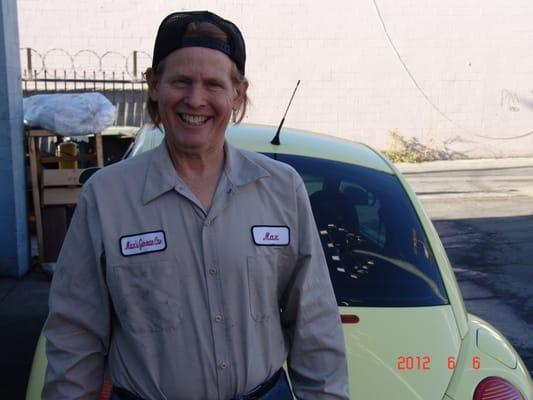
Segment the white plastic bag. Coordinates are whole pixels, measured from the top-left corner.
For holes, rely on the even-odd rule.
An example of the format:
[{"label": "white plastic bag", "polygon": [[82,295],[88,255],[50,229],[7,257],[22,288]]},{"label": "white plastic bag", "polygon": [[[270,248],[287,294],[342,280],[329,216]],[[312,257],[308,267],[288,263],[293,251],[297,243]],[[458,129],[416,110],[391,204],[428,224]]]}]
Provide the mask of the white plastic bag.
[{"label": "white plastic bag", "polygon": [[100,132],[112,124],[115,118],[115,108],[107,98],[99,93],[93,92],[91,93],[61,94],[54,94],[36,95],[23,99],[24,119],[26,124],[30,126],[43,128],[65,136],[77,136]]}]

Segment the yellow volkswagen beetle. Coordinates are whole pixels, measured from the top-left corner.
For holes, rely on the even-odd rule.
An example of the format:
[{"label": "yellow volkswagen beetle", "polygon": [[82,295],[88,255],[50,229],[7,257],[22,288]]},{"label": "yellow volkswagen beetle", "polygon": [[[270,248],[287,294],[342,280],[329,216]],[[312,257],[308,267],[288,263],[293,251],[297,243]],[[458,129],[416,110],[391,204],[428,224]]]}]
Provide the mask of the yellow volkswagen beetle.
[{"label": "yellow volkswagen beetle", "polygon": [[[518,354],[503,336],[486,322],[466,312],[460,291],[440,239],[413,192],[397,169],[381,154],[362,144],[307,132],[282,129],[280,146],[271,144],[274,127],[241,125],[228,128],[227,140],[236,146],[265,154],[293,166],[300,174],[305,182],[324,249],[344,328],[350,378],[350,390],[352,399],[402,400],[533,400],[533,387],[530,376]],[[33,400],[40,398],[46,362],[42,337],[35,356],[26,399]],[[148,125],[140,131],[129,157],[153,148],[162,141],[163,132]],[[109,383],[104,385],[102,399],[109,395]]]}]

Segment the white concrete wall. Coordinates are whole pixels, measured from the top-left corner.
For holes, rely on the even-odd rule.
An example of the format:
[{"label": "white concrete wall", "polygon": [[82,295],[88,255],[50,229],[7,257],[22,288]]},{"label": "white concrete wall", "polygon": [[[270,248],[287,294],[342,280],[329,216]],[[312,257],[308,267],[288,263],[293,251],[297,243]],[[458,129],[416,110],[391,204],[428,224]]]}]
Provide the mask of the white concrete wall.
[{"label": "white concrete wall", "polygon": [[[134,50],[143,51],[140,62],[148,65],[158,24],[165,15],[174,10],[209,9],[233,21],[243,30],[248,50],[247,74],[251,82],[250,93],[254,104],[247,117],[248,122],[278,125],[298,78],[302,82],[286,120],[287,126],[312,130],[362,141],[383,149],[390,145],[389,131],[396,130],[405,137],[415,136],[436,148],[446,141],[452,149],[473,156],[533,155],[533,2],[529,0],[337,0],[333,1],[299,0],[203,0],[172,2],[160,0],[18,0],[21,48],[30,47],[43,54],[52,48],[61,48],[73,54],[87,48],[101,55],[108,51],[124,54],[131,69],[131,54]],[[47,68],[62,68],[68,60],[56,50],[46,58]],[[122,68],[126,61],[120,56],[112,54],[104,58],[104,69]],[[91,69],[97,58],[87,53],[76,59],[76,66]],[[386,29],[398,52],[399,58],[387,38]]]}]

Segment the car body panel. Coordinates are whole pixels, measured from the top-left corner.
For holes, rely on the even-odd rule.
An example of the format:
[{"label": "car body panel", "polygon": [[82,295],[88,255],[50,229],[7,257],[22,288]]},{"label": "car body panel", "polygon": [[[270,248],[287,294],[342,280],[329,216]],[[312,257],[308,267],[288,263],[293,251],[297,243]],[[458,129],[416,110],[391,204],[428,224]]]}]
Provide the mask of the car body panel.
[{"label": "car body panel", "polygon": [[517,368],[517,359],[506,342],[503,342],[497,334],[490,329],[477,329],[477,339],[476,344],[479,349],[486,354],[491,356],[505,365],[510,368],[513,369]]},{"label": "car body panel", "polygon": [[26,400],[36,400],[41,399],[41,393],[43,388],[47,364],[45,345],[46,341],[45,337],[41,334],[38,341],[34,355],[30,375],[26,392]]},{"label": "car body panel", "polygon": [[[447,365],[448,357],[457,357],[461,343],[451,306],[443,306],[407,308],[340,307],[341,315],[356,315],[360,322],[353,324],[344,324],[344,330],[350,378],[350,391],[352,399],[388,399],[441,400],[445,392],[453,372]],[[425,321],[422,326],[419,321]]]},{"label": "car body panel", "polygon": [[[530,376],[523,362],[512,346],[501,333],[485,321],[475,316],[468,314],[469,334],[463,339],[455,370],[446,393],[452,400],[472,399],[475,388],[480,381],[491,376],[497,376],[505,379],[514,385],[521,393],[524,400],[533,400],[533,384]],[[490,343],[486,343],[483,349],[480,349],[477,343],[480,332],[493,337]],[[495,358],[494,353],[506,359],[516,359],[516,368],[511,368],[499,359]]]}]

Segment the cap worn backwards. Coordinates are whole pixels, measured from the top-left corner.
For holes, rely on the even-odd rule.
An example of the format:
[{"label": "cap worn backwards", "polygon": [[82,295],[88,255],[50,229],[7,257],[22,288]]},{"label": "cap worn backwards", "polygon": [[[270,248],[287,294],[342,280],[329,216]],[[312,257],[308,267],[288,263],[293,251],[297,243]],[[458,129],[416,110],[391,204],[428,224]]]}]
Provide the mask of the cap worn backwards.
[{"label": "cap worn backwards", "polygon": [[[239,71],[244,75],[245,71],[245,62],[246,56],[244,39],[238,27],[230,21],[224,19],[215,14],[208,11],[191,11],[189,12],[176,12],[169,15],[162,21],[159,27],[155,42],[153,55],[152,68],[156,68],[162,60],[173,51],[185,47],[204,47],[214,49],[222,52],[234,61]],[[227,35],[228,43],[216,38],[208,37],[184,37],[188,25],[193,22],[207,22],[212,24],[220,29]]]}]

